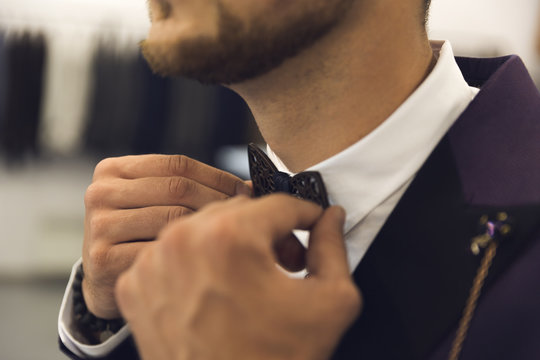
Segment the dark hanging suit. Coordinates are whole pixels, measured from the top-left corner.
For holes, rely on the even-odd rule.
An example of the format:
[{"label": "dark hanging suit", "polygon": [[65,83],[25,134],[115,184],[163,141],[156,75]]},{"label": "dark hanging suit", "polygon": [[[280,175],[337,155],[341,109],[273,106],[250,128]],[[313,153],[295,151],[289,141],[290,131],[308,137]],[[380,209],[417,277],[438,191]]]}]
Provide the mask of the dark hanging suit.
[{"label": "dark hanging suit", "polygon": [[143,97],[144,89],[142,85],[144,75],[142,62],[138,62],[136,57],[129,54],[116,54],[112,46],[103,41],[94,56],[93,71],[94,84],[93,89],[85,134],[85,148],[89,153],[101,156],[119,156],[133,153],[135,140],[137,135],[137,127],[141,119],[144,101]]},{"label": "dark hanging suit", "polygon": [[[447,358],[453,338],[481,258],[472,254],[470,248],[471,239],[478,234],[478,223],[482,215],[492,215],[502,211],[507,212],[512,222],[512,233],[500,244],[481,296],[460,359],[540,359],[540,96],[521,61],[516,56],[493,59],[456,59],[469,85],[481,87],[481,91],[434,150],[392,213],[352,276],[364,295],[363,313],[343,338],[332,358],[337,360],[360,359],[418,359],[441,360]],[[109,359],[128,359],[135,354],[131,343],[111,355]]]},{"label": "dark hanging suit", "polygon": [[5,35],[0,32],[0,129],[4,127],[3,122],[5,117],[5,113],[7,89],[7,77],[8,71],[7,67],[6,50],[7,52]]},{"label": "dark hanging suit", "polygon": [[6,108],[1,110],[3,114],[3,119],[0,123],[0,152],[9,163],[16,163],[21,160],[27,155],[37,155],[39,151],[38,142],[38,132],[42,99],[43,74],[47,48],[45,39],[43,35],[32,35],[28,33],[24,33],[20,36],[8,39],[4,51],[6,55],[7,75],[7,87],[4,102]]}]

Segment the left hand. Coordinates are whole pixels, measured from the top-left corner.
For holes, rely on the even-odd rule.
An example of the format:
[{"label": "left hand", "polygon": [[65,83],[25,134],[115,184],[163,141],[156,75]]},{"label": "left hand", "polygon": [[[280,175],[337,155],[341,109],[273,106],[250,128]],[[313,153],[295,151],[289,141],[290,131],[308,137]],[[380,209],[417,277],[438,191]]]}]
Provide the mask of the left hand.
[{"label": "left hand", "polygon": [[[329,358],[342,335],[359,314],[361,303],[360,293],[350,278],[342,236],[344,214],[342,209],[333,206],[325,211],[312,203],[279,194],[253,200],[240,197],[206,207],[201,211],[177,221],[165,230],[157,241],[140,253],[134,264],[119,280],[116,287],[116,296],[121,312],[130,325],[142,358],[149,360],[182,359],[222,360],[269,359],[320,360]],[[291,279],[276,267],[275,247],[288,238],[293,229],[311,229],[311,236],[306,261],[310,276],[306,279]]]}]

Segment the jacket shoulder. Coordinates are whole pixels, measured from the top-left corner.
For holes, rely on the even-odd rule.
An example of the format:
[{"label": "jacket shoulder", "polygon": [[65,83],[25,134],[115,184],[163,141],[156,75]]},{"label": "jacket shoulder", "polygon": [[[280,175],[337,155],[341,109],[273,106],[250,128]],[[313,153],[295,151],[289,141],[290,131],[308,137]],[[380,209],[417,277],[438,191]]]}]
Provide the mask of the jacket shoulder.
[{"label": "jacket shoulder", "polygon": [[471,204],[497,206],[540,204],[540,94],[523,63],[516,55],[502,58],[480,59],[458,58],[457,61],[469,85],[480,87],[480,92],[450,130],[449,135],[463,187],[465,197]]}]

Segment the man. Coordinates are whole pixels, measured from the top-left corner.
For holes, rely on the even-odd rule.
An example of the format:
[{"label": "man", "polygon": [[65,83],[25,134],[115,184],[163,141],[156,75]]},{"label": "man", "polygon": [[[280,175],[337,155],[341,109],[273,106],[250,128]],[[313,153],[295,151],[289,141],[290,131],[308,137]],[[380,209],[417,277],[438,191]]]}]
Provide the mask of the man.
[{"label": "man", "polygon": [[[449,43],[428,41],[424,21],[429,2],[421,0],[332,0],[264,1],[151,0],[152,28],[141,49],[156,72],[166,75],[187,75],[203,82],[227,84],[246,100],[267,143],[270,157],[280,172],[296,173],[309,168],[322,175],[331,207],[326,208],[279,193],[254,200],[244,196],[252,191],[240,179],[187,158],[154,155],[108,159],[99,164],[85,198],[87,210],[83,255],[84,275],[77,263],[60,312],[59,330],[63,348],[75,357],[166,359],[531,359],[540,357],[539,265],[540,255],[540,99],[521,62],[515,57],[483,60],[454,59]],[[310,229],[309,246],[305,255],[290,234],[295,229]],[[275,263],[292,270],[307,268],[307,278],[288,278]],[[107,320],[122,316],[130,324],[119,329]]]}]

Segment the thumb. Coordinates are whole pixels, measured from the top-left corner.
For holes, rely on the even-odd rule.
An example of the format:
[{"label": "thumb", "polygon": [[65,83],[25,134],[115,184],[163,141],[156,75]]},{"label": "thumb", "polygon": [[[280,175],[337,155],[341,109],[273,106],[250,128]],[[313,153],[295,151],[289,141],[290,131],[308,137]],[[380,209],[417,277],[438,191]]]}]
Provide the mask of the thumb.
[{"label": "thumb", "polygon": [[343,236],[343,228],[345,217],[345,212],[342,207],[334,206],[327,209],[323,214],[312,230],[310,238],[306,261],[307,269],[311,275],[319,277],[349,277],[349,270]]}]

